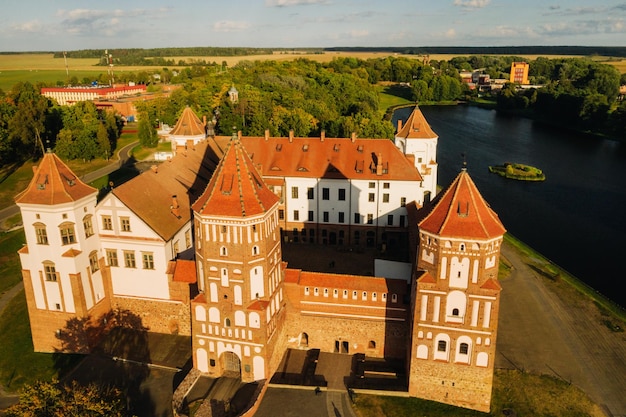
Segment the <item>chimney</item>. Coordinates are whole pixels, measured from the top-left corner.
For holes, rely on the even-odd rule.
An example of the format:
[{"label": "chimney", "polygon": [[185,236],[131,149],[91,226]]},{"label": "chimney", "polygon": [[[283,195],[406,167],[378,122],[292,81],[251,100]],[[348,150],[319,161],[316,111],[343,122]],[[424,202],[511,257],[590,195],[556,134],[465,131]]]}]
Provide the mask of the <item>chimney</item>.
[{"label": "chimney", "polygon": [[352,132],[351,135],[351,141],[353,144],[356,140],[356,132]]},{"label": "chimney", "polygon": [[289,142],[292,143],[294,138],[294,132],[292,128],[289,132]]},{"label": "chimney", "polygon": [[37,172],[38,166],[33,165],[32,168],[34,174]]},{"label": "chimney", "polygon": [[158,165],[153,165],[152,164],[151,169],[155,174],[158,173]]},{"label": "chimney", "polygon": [[266,143],[269,139],[269,129],[266,129],[264,135],[264,136]]},{"label": "chimney", "polygon": [[237,132],[237,136],[240,141],[242,137],[242,132],[240,130],[238,131]]},{"label": "chimney", "polygon": [[325,130],[322,130],[321,133],[320,138],[321,142],[324,142],[325,138]]},{"label": "chimney", "polygon": [[376,175],[379,176],[383,174],[382,155],[383,154],[379,153],[378,154],[376,169]]},{"label": "chimney", "polygon": [[205,127],[207,126],[207,122],[206,115],[204,115],[203,118],[203,124],[201,124]]},{"label": "chimney", "polygon": [[172,198],[172,204],[170,208],[171,209],[171,213],[175,215],[178,218],[180,218],[179,205],[178,201],[177,200],[177,195],[173,195]]},{"label": "chimney", "polygon": [[402,128],[402,120],[400,119],[398,119],[397,132],[400,132]]}]

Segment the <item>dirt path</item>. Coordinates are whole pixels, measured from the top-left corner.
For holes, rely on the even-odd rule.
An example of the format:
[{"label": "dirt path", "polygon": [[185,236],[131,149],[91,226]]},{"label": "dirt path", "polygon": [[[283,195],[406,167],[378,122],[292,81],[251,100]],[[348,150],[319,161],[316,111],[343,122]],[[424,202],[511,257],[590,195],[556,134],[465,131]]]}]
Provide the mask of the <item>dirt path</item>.
[{"label": "dirt path", "polygon": [[541,276],[528,266],[527,261],[513,248],[506,243],[502,249],[502,254],[514,266],[510,277],[502,281],[503,289],[500,307],[497,366],[503,368],[515,367],[536,373],[553,375],[570,382],[579,387],[613,416],[626,416],[626,333],[613,332],[603,323],[604,319],[597,308],[591,301],[575,296],[573,289],[565,284],[552,282]]}]

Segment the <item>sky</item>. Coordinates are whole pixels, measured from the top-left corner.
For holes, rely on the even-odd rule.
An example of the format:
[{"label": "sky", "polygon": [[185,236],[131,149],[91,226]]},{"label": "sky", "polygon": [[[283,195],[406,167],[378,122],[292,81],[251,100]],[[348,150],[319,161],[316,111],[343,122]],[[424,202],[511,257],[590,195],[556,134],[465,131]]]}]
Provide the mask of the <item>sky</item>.
[{"label": "sky", "polygon": [[128,0],[124,1],[62,0],[8,0],[3,5],[0,15],[0,51],[55,51],[89,49],[225,46],[284,48],[350,46],[376,47],[389,46],[500,46],[549,45],[626,46],[626,0],[384,0]]}]

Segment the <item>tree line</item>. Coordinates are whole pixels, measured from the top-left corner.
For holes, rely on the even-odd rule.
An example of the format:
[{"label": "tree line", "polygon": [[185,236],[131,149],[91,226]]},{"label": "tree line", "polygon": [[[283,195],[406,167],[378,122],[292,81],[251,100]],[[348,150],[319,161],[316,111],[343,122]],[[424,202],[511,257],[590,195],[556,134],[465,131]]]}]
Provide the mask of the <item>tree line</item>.
[{"label": "tree line", "polygon": [[0,167],[15,163],[19,163],[32,158],[36,159],[49,149],[54,150],[61,158],[91,160],[97,158],[108,158],[116,146],[123,123],[120,117],[110,112],[99,111],[92,102],[80,102],[72,106],[60,106],[40,94],[40,87],[29,83],[17,83],[6,93],[0,90]]},{"label": "tree line", "polygon": [[[190,105],[199,116],[207,116],[216,134],[230,135],[235,128],[245,135],[263,135],[267,128],[272,136],[287,136],[291,130],[297,136],[319,136],[323,130],[328,137],[349,137],[353,131],[360,137],[393,138],[394,129],[379,102],[380,83],[399,84],[406,99],[421,103],[477,98],[477,92],[461,82],[459,71],[479,69],[495,78],[508,78],[511,62],[523,59],[515,56],[459,56],[447,61],[389,56],[364,60],[356,58],[336,58],[326,63],[300,58],[288,61],[242,61],[229,69],[203,65],[189,66],[176,71],[163,68],[157,71],[162,81],[182,85],[168,97],[158,97],[152,100],[137,102],[140,138],[145,146],[155,146],[158,140],[154,130],[160,122],[173,125],[184,108]],[[121,120],[113,114],[98,111],[92,103],[86,102],[69,107],[57,105],[39,94],[39,87],[20,82],[6,93],[0,91],[0,164],[36,157],[49,147],[66,159],[90,159],[110,156],[120,132]],[[521,90],[519,86],[507,85],[493,97],[501,111],[521,111],[574,127],[623,135],[625,106],[617,101],[620,84],[626,81],[613,67],[587,59],[556,59],[538,58],[529,62],[531,82],[546,84],[544,88]],[[141,72],[116,74],[116,80],[133,77],[148,84],[155,83],[154,73]],[[239,92],[239,100],[231,102],[228,91],[233,85]]]}]

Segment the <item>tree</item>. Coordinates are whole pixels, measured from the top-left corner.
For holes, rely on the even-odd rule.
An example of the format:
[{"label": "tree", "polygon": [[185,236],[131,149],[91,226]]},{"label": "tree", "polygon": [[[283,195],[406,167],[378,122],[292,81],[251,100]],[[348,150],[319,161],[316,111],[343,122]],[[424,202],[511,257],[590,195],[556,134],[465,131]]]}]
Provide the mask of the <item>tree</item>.
[{"label": "tree", "polygon": [[47,98],[41,96],[32,84],[28,83],[17,83],[10,92],[8,96],[14,103],[17,109],[13,116],[9,122],[10,139],[18,142],[22,145],[13,151],[20,153],[24,157],[35,157],[43,153],[45,134],[45,122],[50,104]]},{"label": "tree", "polygon": [[156,131],[153,127],[149,117],[147,113],[142,113],[139,118],[138,131],[138,137],[140,142],[142,146],[150,148],[156,147],[158,143],[158,137]]},{"label": "tree", "polygon": [[50,382],[40,381],[24,387],[20,396],[19,403],[7,409],[4,416],[11,417],[89,417],[94,416],[121,417],[126,416],[125,400],[121,391],[115,388],[101,387],[95,384],[90,384],[86,386],[81,385],[75,381],[68,385],[63,385],[54,380]]}]

